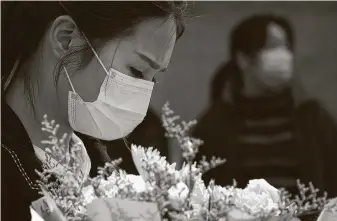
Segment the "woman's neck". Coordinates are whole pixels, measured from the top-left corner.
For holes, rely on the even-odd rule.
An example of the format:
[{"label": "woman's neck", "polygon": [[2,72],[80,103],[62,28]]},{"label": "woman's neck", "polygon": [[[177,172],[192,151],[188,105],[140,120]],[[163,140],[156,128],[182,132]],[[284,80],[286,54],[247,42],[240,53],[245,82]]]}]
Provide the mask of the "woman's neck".
[{"label": "woman's neck", "polygon": [[[59,126],[58,133],[57,133],[60,138],[65,133],[69,134],[64,142],[68,145],[73,131],[68,122],[64,122],[64,120],[57,114],[58,110],[54,105],[50,105],[45,103],[43,99],[39,99],[38,94],[34,95],[33,93],[34,110],[28,100],[27,95],[25,92],[23,80],[17,79],[11,84],[13,85],[9,88],[5,98],[7,103],[11,108],[20,120],[26,131],[33,145],[40,147],[41,149],[45,149],[47,145],[41,143],[41,141],[46,140],[50,140],[49,138],[50,134],[42,131],[42,125],[43,117],[46,113],[49,121],[54,120]],[[39,91],[39,93],[43,93],[43,91]]]},{"label": "woman's neck", "polygon": [[259,97],[264,95],[265,93],[266,95],[266,90],[265,90],[256,84],[245,84],[243,88],[242,89],[241,94],[246,97]]},{"label": "woman's neck", "polygon": [[251,80],[252,81],[248,81],[244,82],[244,85],[241,91],[241,95],[248,98],[268,97],[272,97],[276,95],[281,93],[289,88],[289,85],[286,85],[282,87],[274,88],[269,88],[259,84],[258,83]]}]

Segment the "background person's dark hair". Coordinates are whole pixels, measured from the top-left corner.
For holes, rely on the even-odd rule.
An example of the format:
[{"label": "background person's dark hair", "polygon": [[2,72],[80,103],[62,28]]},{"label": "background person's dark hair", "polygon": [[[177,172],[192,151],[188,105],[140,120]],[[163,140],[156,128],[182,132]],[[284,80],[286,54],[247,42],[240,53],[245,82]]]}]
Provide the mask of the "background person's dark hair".
[{"label": "background person's dark hair", "polygon": [[250,57],[253,57],[265,46],[267,38],[267,31],[269,24],[274,23],[284,29],[290,49],[294,51],[294,42],[293,31],[289,22],[285,19],[278,16],[265,14],[261,15],[255,15],[248,18],[239,23],[231,32],[229,45],[230,53],[230,60],[219,68],[212,81],[211,101],[214,102],[222,100],[222,96],[228,81],[230,84],[231,94],[235,97],[241,89],[243,83],[242,81],[239,67],[237,66],[236,57],[237,52],[239,51]]},{"label": "background person's dark hair", "polygon": [[[41,40],[46,30],[53,20],[59,16],[64,15],[69,15],[72,17],[79,28],[92,43],[94,39],[106,40],[130,34],[134,26],[145,19],[156,18],[174,17],[177,27],[177,39],[181,36],[184,30],[183,19],[187,9],[187,2],[167,1],[157,2],[149,1],[119,1],[85,2],[79,1],[31,2],[16,2],[18,1],[6,2],[1,1],[1,7],[2,33],[1,40],[2,46],[1,57],[2,99],[4,95],[4,85],[17,59],[20,58],[20,64],[22,64],[36,51]],[[89,62],[93,55],[87,44],[83,46],[76,48],[63,58],[55,68],[55,83],[56,83],[63,64],[71,64],[76,68],[80,68],[84,66]],[[14,76],[24,78],[25,89],[31,104],[33,104],[33,93],[31,81],[33,77],[23,71],[23,76]],[[79,52],[83,52],[83,59],[80,61],[71,55]],[[93,45],[95,48],[99,45]]]}]

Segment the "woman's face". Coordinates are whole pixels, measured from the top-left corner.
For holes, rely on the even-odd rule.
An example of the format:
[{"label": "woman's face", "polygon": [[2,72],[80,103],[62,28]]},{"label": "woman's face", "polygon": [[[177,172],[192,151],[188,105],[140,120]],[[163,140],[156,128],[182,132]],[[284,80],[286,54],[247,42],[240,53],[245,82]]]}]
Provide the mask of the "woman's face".
[{"label": "woman's face", "polygon": [[267,41],[265,47],[258,53],[256,58],[254,59],[251,73],[258,83],[262,86],[268,89],[272,90],[276,90],[288,86],[293,76],[293,52],[289,49],[287,40],[286,33],[279,25],[272,23],[268,26],[267,33]]},{"label": "woman's face", "polygon": [[[109,40],[103,44],[103,46],[96,51],[100,59],[108,71],[111,67],[123,73],[124,74],[149,81],[153,81],[155,75],[159,72],[165,71],[169,63],[176,40],[176,24],[174,19],[151,19],[140,23],[133,28],[133,32],[128,36]],[[94,56],[87,66],[77,71],[73,68],[71,68],[71,64],[66,66],[76,93],[86,102],[92,102],[96,100],[99,94],[100,88],[107,74],[100,64],[97,58]],[[61,105],[66,112],[68,101],[68,94],[71,89],[71,87],[66,76],[62,73],[58,85],[58,94]],[[94,45],[100,42],[89,42]],[[82,59],[80,56],[78,59]]]},{"label": "woman's face", "polygon": [[[139,23],[131,29],[127,36],[123,36],[106,40],[94,40],[89,44],[93,45],[98,56],[99,60],[93,54],[91,50],[84,52],[78,52],[69,57],[69,64],[67,61],[65,66],[75,91],[85,102],[92,102],[96,101],[99,95],[100,89],[107,74],[105,70],[112,68],[124,74],[149,81],[153,81],[155,75],[159,72],[165,71],[169,63],[176,40],[176,23],[174,19],[163,18],[159,19],[149,19]],[[54,23],[46,42],[51,42],[50,47],[45,47],[49,56],[54,56],[54,59],[45,59],[47,55],[43,57],[43,63],[54,60],[47,64],[49,68],[42,72],[40,82],[44,89],[40,91],[39,98],[44,111],[40,114],[48,113],[53,116],[60,124],[69,125],[68,117],[68,97],[72,87],[62,67],[62,71],[58,78],[58,81],[55,88],[53,71],[60,60],[73,47],[80,45],[87,44],[86,40],[82,37],[70,17],[60,16]],[[101,66],[99,59],[103,64],[105,69]],[[81,68],[77,68],[81,64]]]}]

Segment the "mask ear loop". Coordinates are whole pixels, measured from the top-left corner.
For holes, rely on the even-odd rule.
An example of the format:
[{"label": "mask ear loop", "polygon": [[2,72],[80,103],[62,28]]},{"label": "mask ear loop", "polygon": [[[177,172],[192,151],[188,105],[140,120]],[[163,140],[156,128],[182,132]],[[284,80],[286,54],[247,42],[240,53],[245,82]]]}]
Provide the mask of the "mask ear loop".
[{"label": "mask ear loop", "polygon": [[[115,56],[117,52],[118,46],[119,48],[120,41],[118,41],[118,43],[114,51],[113,57],[111,63],[109,71],[112,69],[114,68],[112,67]],[[106,82],[106,86],[108,83],[108,81],[111,76],[111,74],[112,73],[108,74],[108,80]],[[108,90],[105,90],[105,97],[106,95],[106,91]]]},{"label": "mask ear loop", "polygon": [[88,39],[83,32],[82,34],[84,37],[87,43],[97,59],[102,67],[106,73],[108,76],[109,74],[109,73],[101,60],[91,44]]},{"label": "mask ear loop", "polygon": [[68,73],[64,65],[63,67],[68,80],[73,92],[76,93],[76,92],[70,78]]},{"label": "mask ear loop", "polygon": [[[110,75],[109,71],[108,71],[103,63],[99,57],[97,53],[94,49],[89,40],[83,32],[82,33],[82,34],[85,40],[94,54],[96,58],[106,73],[108,77],[109,80]],[[119,42],[116,48],[114,53],[112,63],[114,59],[117,51],[117,49],[119,45]],[[107,83],[108,85],[108,80],[107,82],[106,80],[105,85],[106,83],[105,88],[106,88]],[[105,97],[106,95],[106,89],[105,91]],[[112,67],[112,64],[111,65]]]},{"label": "mask ear loop", "polygon": [[117,44],[117,45],[114,51],[113,57],[111,62],[110,69],[114,69],[113,68],[112,65],[113,67],[113,62],[117,52],[117,50],[121,42],[119,40]]}]

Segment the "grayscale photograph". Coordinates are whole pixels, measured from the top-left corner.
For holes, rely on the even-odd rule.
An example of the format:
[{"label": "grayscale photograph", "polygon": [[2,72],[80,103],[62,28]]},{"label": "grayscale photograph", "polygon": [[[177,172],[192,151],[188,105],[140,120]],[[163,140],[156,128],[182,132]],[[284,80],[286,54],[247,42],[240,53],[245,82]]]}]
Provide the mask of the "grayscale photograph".
[{"label": "grayscale photograph", "polygon": [[1,1],[1,221],[337,221],[337,1]]}]

